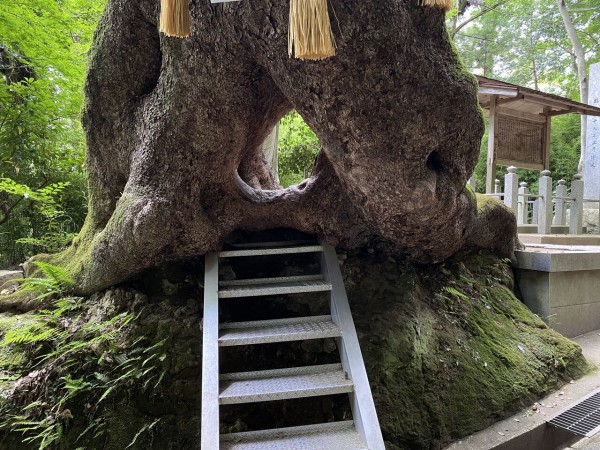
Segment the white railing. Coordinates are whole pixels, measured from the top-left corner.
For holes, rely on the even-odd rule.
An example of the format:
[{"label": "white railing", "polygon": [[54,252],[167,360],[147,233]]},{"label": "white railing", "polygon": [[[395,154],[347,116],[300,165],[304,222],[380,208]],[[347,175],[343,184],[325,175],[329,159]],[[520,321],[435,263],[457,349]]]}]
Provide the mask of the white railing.
[{"label": "white railing", "polygon": [[[580,174],[575,175],[569,190],[565,180],[558,180],[555,193],[553,190],[553,183],[550,171],[546,170],[542,171],[538,184],[538,194],[531,193],[526,182],[519,183],[516,167],[510,166],[504,178],[504,192],[502,192],[500,180],[496,180],[494,193],[486,194],[503,200],[504,204],[515,212],[518,225],[537,225],[537,234],[552,234],[552,225],[568,227],[568,234],[583,234],[583,222],[584,202],[598,202],[600,211],[600,200],[583,200],[583,181]],[[470,179],[469,184],[475,189],[475,179]],[[567,214],[569,218],[567,225]]]}]

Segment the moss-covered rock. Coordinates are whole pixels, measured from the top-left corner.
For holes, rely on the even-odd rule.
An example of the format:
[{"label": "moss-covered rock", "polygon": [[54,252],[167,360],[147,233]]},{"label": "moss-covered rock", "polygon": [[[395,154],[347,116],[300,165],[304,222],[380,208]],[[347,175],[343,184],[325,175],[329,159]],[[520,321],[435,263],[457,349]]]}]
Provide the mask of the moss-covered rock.
[{"label": "moss-covered rock", "polygon": [[[588,369],[577,345],[551,330],[513,295],[512,272],[508,263],[482,251],[435,266],[420,266],[362,255],[347,256],[342,268],[380,420],[388,449],[432,449],[484,427]],[[61,313],[0,314],[0,341],[7,336],[9,330],[26,329],[41,321],[55,333],[36,343],[0,345],[0,447],[10,449],[38,448],[43,436],[26,443],[22,440],[48,430],[55,448],[122,449],[185,449],[198,447],[200,429],[201,289],[202,264],[194,261],[157,269],[129,284],[65,306]],[[224,430],[243,430],[271,422],[284,427],[300,417],[304,420],[341,420],[348,416],[348,402],[337,397],[277,402],[275,413],[259,403],[249,407],[222,408]],[[282,366],[292,361],[297,365],[332,362],[338,356],[332,340],[287,344],[270,344],[250,350],[239,349],[222,357],[227,371],[239,360],[247,361],[242,369],[251,370],[267,361]],[[295,314],[317,314],[326,302],[311,295],[297,299],[292,309],[286,298],[274,299],[269,309]],[[39,423],[34,432],[18,433],[15,416]],[[281,275],[293,273],[293,266],[282,266]],[[51,354],[41,363],[34,358]]]},{"label": "moss-covered rock", "polygon": [[[472,204],[476,210],[473,211],[474,219],[471,223],[468,233],[468,237],[462,251],[467,253],[484,249],[490,250],[495,254],[502,258],[510,258],[514,261],[514,250],[522,247],[518,240],[516,217],[514,212],[506,206],[499,199],[494,197],[473,192],[468,186],[465,190],[471,196],[475,196],[476,202]],[[504,231],[498,234],[498,230]]]},{"label": "moss-covered rock", "polygon": [[349,294],[367,365],[383,430],[389,449],[404,448],[438,448],[449,440],[461,437],[486,426],[559,385],[563,380],[581,375],[586,368],[579,346],[550,329],[515,297],[512,291],[512,272],[508,264],[484,253],[471,256],[463,261],[451,261],[441,267],[405,268],[391,262],[376,264],[352,258],[345,266]]}]

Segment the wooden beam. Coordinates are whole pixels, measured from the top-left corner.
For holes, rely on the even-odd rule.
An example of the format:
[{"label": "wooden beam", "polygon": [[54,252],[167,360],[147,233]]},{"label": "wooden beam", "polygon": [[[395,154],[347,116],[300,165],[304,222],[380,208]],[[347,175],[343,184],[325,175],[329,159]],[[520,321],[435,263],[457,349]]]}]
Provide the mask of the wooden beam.
[{"label": "wooden beam", "polygon": [[550,170],[550,162],[551,140],[551,123],[550,108],[545,108],[544,112],[546,116],[546,122],[544,126],[544,144],[543,149],[544,153],[543,157],[544,165],[544,170]]},{"label": "wooden beam", "polygon": [[480,86],[477,93],[482,94],[495,96],[500,95],[508,97],[515,97],[519,94],[516,88],[502,87],[484,87]]},{"label": "wooden beam", "polygon": [[568,108],[563,110],[553,111],[549,111],[549,112],[548,116],[551,117],[566,114],[573,113],[577,113],[579,112],[573,109],[575,108],[570,107]]},{"label": "wooden beam", "polygon": [[516,101],[519,101],[524,99],[524,96],[521,94],[515,97],[506,98],[502,98],[497,100],[497,106],[508,103]]},{"label": "wooden beam", "polygon": [[496,161],[496,165],[505,166],[514,166],[520,168],[530,169],[535,170],[544,170],[544,164],[530,163],[521,161],[517,161],[497,158]]},{"label": "wooden beam", "polygon": [[507,108],[503,108],[497,107],[496,110],[496,114],[508,116],[530,121],[538,123],[544,123],[547,121],[547,117],[545,115],[533,114],[525,112],[515,110]]},{"label": "wooden beam", "polygon": [[564,102],[553,99],[548,98],[541,95],[529,94],[524,94],[524,100],[534,103],[540,104],[546,106],[551,106],[560,109],[567,109],[571,106]]},{"label": "wooden beam", "polygon": [[486,193],[494,193],[496,170],[495,155],[494,155],[496,144],[496,137],[497,119],[496,108],[497,96],[493,94],[490,98],[489,120],[488,143],[487,168],[486,173]]}]

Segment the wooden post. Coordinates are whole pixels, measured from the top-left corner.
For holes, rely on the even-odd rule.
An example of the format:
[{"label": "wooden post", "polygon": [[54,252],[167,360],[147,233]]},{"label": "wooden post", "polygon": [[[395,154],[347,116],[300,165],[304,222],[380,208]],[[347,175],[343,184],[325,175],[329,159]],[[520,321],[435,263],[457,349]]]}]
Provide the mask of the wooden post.
[{"label": "wooden post", "polygon": [[538,224],[538,234],[551,234],[552,218],[553,213],[552,190],[552,179],[550,176],[551,172],[548,170],[542,170],[539,182],[539,190],[538,194],[540,195],[539,201]]},{"label": "wooden post", "polygon": [[556,191],[555,215],[554,216],[553,224],[558,225],[566,225],[566,210],[565,206],[566,202],[561,198],[566,198],[567,194],[566,180],[559,180]]},{"label": "wooden post", "polygon": [[550,161],[551,139],[551,123],[550,108],[546,107],[544,109],[544,114],[546,118],[546,121],[544,125],[543,146],[543,162],[545,170],[549,170],[550,166]]},{"label": "wooden post", "polygon": [[583,200],[584,186],[581,174],[575,175],[571,184],[571,193],[570,197],[575,199],[571,201],[569,230],[569,234],[582,234],[583,212]]},{"label": "wooden post", "polygon": [[517,168],[514,166],[510,166],[504,180],[504,204],[510,208],[517,215],[518,195],[518,176],[516,172]]},{"label": "wooden post", "polygon": [[517,224],[528,224],[528,203],[529,199],[526,195],[529,193],[528,186],[527,182],[521,182],[518,193],[519,193],[518,201]]},{"label": "wooden post", "polygon": [[496,145],[496,138],[495,133],[497,120],[496,111],[497,95],[492,95],[490,98],[489,119],[488,136],[488,150],[487,159],[486,182],[486,193],[492,193],[494,188],[494,181],[496,177],[496,172],[495,155],[494,153]]}]

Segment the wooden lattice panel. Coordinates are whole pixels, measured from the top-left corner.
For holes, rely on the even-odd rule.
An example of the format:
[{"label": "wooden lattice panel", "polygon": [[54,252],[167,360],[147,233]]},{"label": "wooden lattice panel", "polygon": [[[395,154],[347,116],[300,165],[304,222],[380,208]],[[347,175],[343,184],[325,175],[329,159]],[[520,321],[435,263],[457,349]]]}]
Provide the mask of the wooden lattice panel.
[{"label": "wooden lattice panel", "polygon": [[499,115],[497,121],[497,126],[495,131],[496,137],[496,147],[495,151],[497,160],[505,161],[509,161],[516,164],[521,163],[527,166],[543,166],[544,162],[544,146],[545,124],[504,115]]}]

